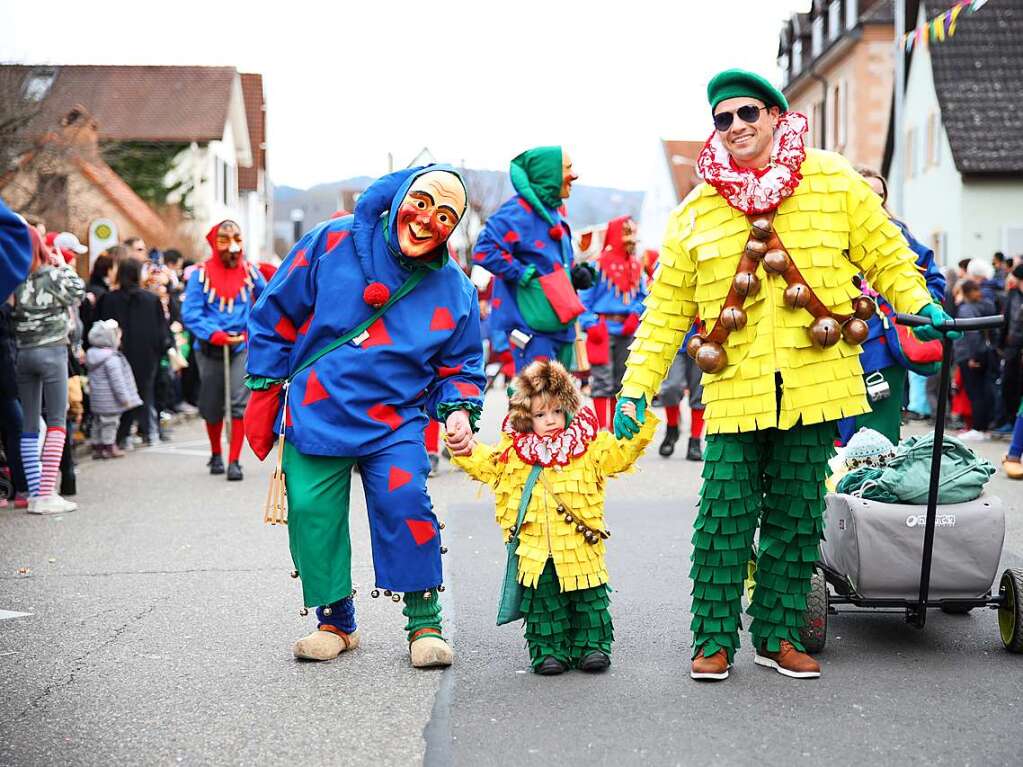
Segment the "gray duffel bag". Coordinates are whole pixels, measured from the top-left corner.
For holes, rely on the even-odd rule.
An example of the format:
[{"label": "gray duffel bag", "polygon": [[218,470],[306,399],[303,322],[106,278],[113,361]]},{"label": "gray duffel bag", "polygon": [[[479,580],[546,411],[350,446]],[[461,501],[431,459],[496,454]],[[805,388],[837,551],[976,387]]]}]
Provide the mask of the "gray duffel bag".
[{"label": "gray duffel bag", "polygon": [[[861,597],[911,599],[918,596],[927,506],[883,503],[841,494],[828,494],[824,538],[820,546],[823,564],[848,578]],[[1004,509],[999,498],[985,494],[970,502],[938,506],[934,542],[929,596],[934,599],[981,597],[989,592],[995,577],[1001,555],[1005,529]]]}]

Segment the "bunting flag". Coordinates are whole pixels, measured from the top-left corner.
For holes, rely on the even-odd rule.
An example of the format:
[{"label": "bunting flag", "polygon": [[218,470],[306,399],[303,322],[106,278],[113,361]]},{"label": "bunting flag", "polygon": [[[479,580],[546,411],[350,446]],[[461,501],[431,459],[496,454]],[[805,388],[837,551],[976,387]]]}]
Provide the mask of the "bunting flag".
[{"label": "bunting flag", "polygon": [[910,51],[915,47],[921,46],[925,48],[930,44],[943,42],[951,38],[955,35],[959,18],[962,13],[969,15],[978,11],[986,4],[988,0],[962,0],[953,6],[930,20],[907,32],[901,37],[901,46],[905,51]]}]

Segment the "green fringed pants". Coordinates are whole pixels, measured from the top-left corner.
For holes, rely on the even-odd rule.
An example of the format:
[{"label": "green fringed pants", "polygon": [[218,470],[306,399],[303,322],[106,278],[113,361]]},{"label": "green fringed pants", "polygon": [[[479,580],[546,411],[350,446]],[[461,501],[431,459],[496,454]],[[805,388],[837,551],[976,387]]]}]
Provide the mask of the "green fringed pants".
[{"label": "green fringed pants", "polygon": [[694,527],[691,571],[694,655],[702,648],[707,657],[723,648],[731,661],[739,642],[741,598],[757,524],[760,528],[755,591],[748,611],[752,619],[750,630],[755,645],[776,652],[782,639],[802,650],[798,637],[823,528],[825,481],[829,472],[828,460],[834,455],[835,422],[807,426],[799,425],[788,430],[770,429],[753,432],[708,435],[699,510]]},{"label": "green fringed pants", "polygon": [[525,617],[525,635],[534,669],[545,657],[553,657],[568,665],[573,665],[589,652],[600,651],[610,656],[613,637],[613,627],[610,612],[610,588],[606,585],[568,592],[561,592],[553,561],[548,560],[535,588],[525,588],[522,601],[522,611]]},{"label": "green fringed pants", "polygon": [[[408,641],[412,641],[413,635],[418,631],[425,628],[436,629],[439,635],[441,631],[441,608],[439,594],[435,588],[426,592],[411,592],[405,593],[403,598],[404,602],[403,613],[407,620],[405,628],[407,632]],[[429,599],[423,598],[426,593],[431,594]]]}]

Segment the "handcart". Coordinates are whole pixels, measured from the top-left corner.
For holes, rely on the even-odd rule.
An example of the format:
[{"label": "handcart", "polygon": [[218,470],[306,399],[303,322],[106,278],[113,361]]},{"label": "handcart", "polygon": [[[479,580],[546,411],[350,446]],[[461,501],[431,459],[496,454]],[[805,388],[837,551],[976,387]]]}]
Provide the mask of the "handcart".
[{"label": "handcart", "polygon": [[[894,516],[891,536],[878,533],[886,521],[870,519],[875,528],[870,534],[841,535],[856,523],[857,512],[864,522],[869,509],[851,508],[875,503],[846,496],[828,495],[828,515],[821,557],[812,580],[801,637],[809,653],[821,651],[826,643],[828,614],[836,614],[835,605],[890,611],[904,610],[907,623],[921,629],[925,626],[928,609],[940,609],[947,613],[964,614],[976,608],[997,609],[1000,638],[1007,651],[1023,653],[1023,568],[1007,568],[1001,575],[996,593],[991,593],[1004,538],[1004,515],[999,498],[983,495],[976,502],[938,506],[943,439],[953,360],[953,345],[947,331],[978,332],[1001,327],[1004,318],[1000,315],[947,321],[936,328],[943,333],[943,348],[926,514],[919,514],[921,507],[876,503],[873,510]],[[907,544],[915,551],[923,532],[918,582],[913,571],[909,583],[891,585],[891,572],[871,565],[858,572],[858,562],[884,563],[890,550],[906,555]],[[894,321],[910,328],[931,324],[929,317],[897,314]],[[936,579],[932,578],[936,532],[940,527]],[[836,508],[844,503],[847,508],[837,513]]]}]

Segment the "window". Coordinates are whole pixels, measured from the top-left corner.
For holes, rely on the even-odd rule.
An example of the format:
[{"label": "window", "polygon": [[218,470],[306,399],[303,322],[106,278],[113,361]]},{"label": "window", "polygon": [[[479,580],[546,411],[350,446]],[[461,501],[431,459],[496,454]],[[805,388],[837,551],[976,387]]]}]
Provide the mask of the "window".
[{"label": "window", "polygon": [[821,130],[821,124],[824,113],[824,104],[821,102],[816,102],[812,105],[811,112],[811,122],[810,126],[812,147],[824,148],[825,138]]},{"label": "window", "polygon": [[844,151],[847,141],[847,130],[848,110],[847,106],[848,90],[846,81],[842,80],[837,83],[832,90],[831,114],[829,123],[830,133],[833,140],[831,148],[839,152]]},{"label": "window", "polygon": [[936,113],[932,113],[928,116],[927,125],[927,143],[925,168],[937,167],[941,161],[941,127],[940,116]]},{"label": "window", "polygon": [[790,56],[786,53],[778,57],[778,67],[782,74],[783,87],[788,84],[790,77]]},{"label": "window", "polygon": [[813,20],[811,37],[812,41],[812,57],[815,58],[819,56],[823,50],[824,24],[823,16],[819,16]]},{"label": "window", "polygon": [[792,71],[794,77],[802,71],[802,41],[801,39],[794,42],[792,50]]},{"label": "window", "polygon": [[836,40],[841,34],[841,4],[840,0],[832,0],[828,8],[828,42]]},{"label": "window", "polygon": [[23,95],[25,100],[33,102],[41,102],[49,94],[56,76],[56,68],[36,68],[27,77],[24,84]]},{"label": "window", "polygon": [[859,19],[859,15],[858,0],[846,0],[845,4],[846,16],[845,25],[847,30],[852,30],[857,26]]}]

